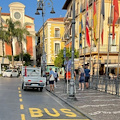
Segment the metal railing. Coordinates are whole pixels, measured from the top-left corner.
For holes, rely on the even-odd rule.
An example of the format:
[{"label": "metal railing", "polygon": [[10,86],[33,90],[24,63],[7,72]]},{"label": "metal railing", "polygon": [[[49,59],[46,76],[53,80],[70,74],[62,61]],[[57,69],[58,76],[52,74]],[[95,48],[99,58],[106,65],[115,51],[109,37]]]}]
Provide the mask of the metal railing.
[{"label": "metal railing", "polygon": [[[113,17],[108,17],[108,24],[113,24]],[[114,24],[120,24],[120,17],[119,17],[116,23]]]},{"label": "metal railing", "polygon": [[96,77],[98,76],[91,76],[90,81],[90,88],[98,90],[104,92],[114,95],[120,96],[120,78],[115,77],[109,78],[111,77],[102,76]]}]

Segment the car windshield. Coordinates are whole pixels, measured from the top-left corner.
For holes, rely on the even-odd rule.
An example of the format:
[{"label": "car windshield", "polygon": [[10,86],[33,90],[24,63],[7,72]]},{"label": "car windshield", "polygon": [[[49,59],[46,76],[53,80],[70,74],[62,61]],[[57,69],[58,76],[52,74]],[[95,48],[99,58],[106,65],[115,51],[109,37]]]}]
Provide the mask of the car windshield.
[{"label": "car windshield", "polygon": [[[27,75],[34,76],[39,75],[39,70],[29,69],[27,69]],[[24,74],[25,76],[25,71]]]},{"label": "car windshield", "polygon": [[11,72],[13,70],[6,70],[6,72]]}]

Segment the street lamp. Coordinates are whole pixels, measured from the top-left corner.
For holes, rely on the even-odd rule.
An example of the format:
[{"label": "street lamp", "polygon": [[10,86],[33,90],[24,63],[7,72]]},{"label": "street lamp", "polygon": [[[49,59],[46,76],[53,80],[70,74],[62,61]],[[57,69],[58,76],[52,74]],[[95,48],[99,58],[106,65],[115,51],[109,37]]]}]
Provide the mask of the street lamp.
[{"label": "street lamp", "polygon": [[69,97],[75,99],[75,89],[74,76],[74,48],[75,34],[75,0],[73,0],[73,13],[72,26],[72,54],[71,67],[71,75],[70,86],[70,90]]},{"label": "street lamp", "polygon": [[[45,4],[47,0],[43,1],[45,0],[37,0],[37,9],[35,14],[38,15],[40,15],[39,10],[43,11],[42,12],[43,24],[43,51],[42,60],[43,64],[42,71],[43,69],[42,75],[45,76],[45,68],[46,64],[45,66],[46,62],[46,55],[45,51],[44,38],[45,38],[44,33],[44,17],[45,11],[44,10]],[[51,4],[52,8],[52,9],[50,13],[53,14],[55,13],[53,6],[53,4],[52,0],[50,0],[50,1],[52,5]]]},{"label": "street lamp", "polygon": [[0,7],[0,30],[2,26],[2,22],[1,13],[2,7]]}]

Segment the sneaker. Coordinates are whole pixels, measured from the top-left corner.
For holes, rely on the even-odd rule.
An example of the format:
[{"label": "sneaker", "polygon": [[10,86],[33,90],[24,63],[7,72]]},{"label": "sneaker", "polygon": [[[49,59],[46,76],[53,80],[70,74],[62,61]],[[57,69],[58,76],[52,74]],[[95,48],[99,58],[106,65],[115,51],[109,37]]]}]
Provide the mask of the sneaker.
[{"label": "sneaker", "polygon": [[84,89],[81,90],[84,91]]},{"label": "sneaker", "polygon": [[80,88],[77,90],[81,90],[81,88]]}]

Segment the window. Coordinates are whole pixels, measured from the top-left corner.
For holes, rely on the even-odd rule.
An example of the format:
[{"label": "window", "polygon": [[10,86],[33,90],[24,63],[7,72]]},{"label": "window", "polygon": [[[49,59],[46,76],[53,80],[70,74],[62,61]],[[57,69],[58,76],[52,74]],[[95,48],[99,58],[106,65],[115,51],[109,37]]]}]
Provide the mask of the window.
[{"label": "window", "polygon": [[59,38],[60,36],[60,29],[59,28],[55,28],[55,37]]},{"label": "window", "polygon": [[60,50],[60,43],[55,43],[55,54],[58,54]]},{"label": "window", "polygon": [[113,41],[112,39],[112,35],[111,33],[109,37],[108,35],[108,40],[110,36],[110,41],[109,39],[110,45],[116,45],[116,35],[115,34],[115,39]]},{"label": "window", "polygon": [[79,1],[77,4],[77,15],[79,12]]}]

